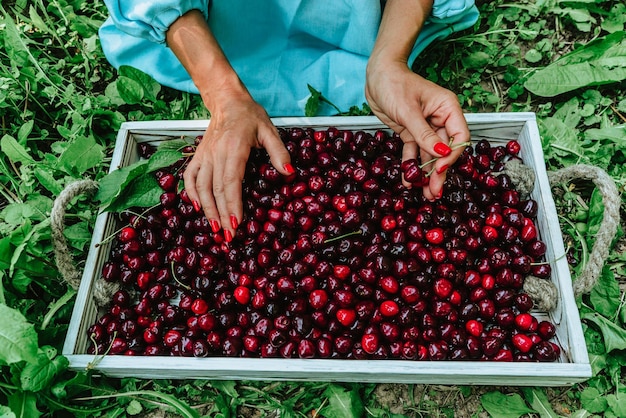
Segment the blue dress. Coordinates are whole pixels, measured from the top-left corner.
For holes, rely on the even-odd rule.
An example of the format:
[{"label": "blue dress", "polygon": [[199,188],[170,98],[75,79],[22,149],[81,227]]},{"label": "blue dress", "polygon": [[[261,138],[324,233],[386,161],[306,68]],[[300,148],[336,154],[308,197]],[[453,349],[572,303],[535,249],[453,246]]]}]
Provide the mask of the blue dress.
[{"label": "blue dress", "polygon": [[[101,27],[99,33],[105,55],[113,66],[129,65],[149,74],[163,85],[187,92],[199,93],[189,75],[165,42],[165,32],[178,17],[193,9],[202,11],[213,33],[233,67],[256,101],[266,109],[270,116],[303,116],[306,102],[310,95],[308,83],[345,112],[353,105],[361,106],[364,102],[365,68],[376,38],[382,12],[381,0],[169,0],[151,1],[105,0],[110,16]],[[472,26],[479,16],[473,0],[435,0],[431,15],[427,20],[417,40],[409,60],[410,66],[419,53],[431,42]],[[337,113],[328,106],[323,112],[328,114]]]}]

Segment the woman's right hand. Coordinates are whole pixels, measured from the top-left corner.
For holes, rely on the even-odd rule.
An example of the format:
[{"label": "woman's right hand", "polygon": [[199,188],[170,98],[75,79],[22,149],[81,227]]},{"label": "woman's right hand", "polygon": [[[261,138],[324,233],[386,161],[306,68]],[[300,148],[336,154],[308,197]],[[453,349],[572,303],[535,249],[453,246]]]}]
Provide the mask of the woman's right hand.
[{"label": "woman's right hand", "polygon": [[185,188],[196,209],[202,208],[210,223],[213,233],[223,229],[226,242],[231,241],[237,228],[243,217],[242,187],[247,161],[252,148],[265,148],[274,167],[283,175],[290,175],[295,171],[290,163],[290,156],[279,136],[277,129],[271,122],[265,110],[250,97],[234,95],[226,96],[212,113],[210,122],[203,137],[185,171],[184,176]]},{"label": "woman's right hand", "polygon": [[202,208],[209,221],[214,233],[223,228],[225,241],[230,242],[243,218],[242,185],[246,165],[251,148],[265,148],[273,165],[281,174],[290,175],[294,170],[290,163],[290,156],[264,109],[255,102],[231,66],[200,11],[194,9],[179,17],[169,28],[166,35],[168,45],[189,73],[200,93],[206,107],[211,113],[211,121],[184,174],[185,188],[196,209]]}]

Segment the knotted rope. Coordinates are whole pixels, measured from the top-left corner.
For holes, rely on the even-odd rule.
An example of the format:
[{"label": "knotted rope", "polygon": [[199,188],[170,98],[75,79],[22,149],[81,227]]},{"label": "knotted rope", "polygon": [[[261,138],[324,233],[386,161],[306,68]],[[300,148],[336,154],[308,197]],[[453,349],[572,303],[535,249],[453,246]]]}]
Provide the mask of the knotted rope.
[{"label": "knotted rope", "polygon": [[[576,297],[589,292],[595,285],[609,254],[611,243],[615,236],[619,222],[620,195],[612,178],[603,170],[593,166],[580,164],[567,167],[548,173],[548,178],[552,189],[560,184],[574,180],[591,180],[601,193],[604,207],[603,219],[588,261],[580,275],[573,283],[573,289]],[[531,296],[539,309],[549,311],[557,306],[558,291],[551,281],[532,276],[527,276],[522,289]],[[521,195],[529,195],[535,180],[535,173],[531,168],[516,160],[512,160],[507,163],[504,171],[512,180]]]},{"label": "knotted rope", "polygon": [[[80,180],[67,185],[65,189],[61,192],[54,202],[51,214],[51,233],[54,250],[56,265],[62,277],[73,289],[78,290],[81,280],[82,273],[77,269],[73,259],[64,234],[66,208],[69,203],[76,197],[83,194],[92,194],[97,190],[98,186],[96,182],[92,180]],[[99,307],[106,306],[109,302],[112,294],[119,289],[119,284],[106,282],[103,280],[96,280],[94,286],[94,300]]]}]

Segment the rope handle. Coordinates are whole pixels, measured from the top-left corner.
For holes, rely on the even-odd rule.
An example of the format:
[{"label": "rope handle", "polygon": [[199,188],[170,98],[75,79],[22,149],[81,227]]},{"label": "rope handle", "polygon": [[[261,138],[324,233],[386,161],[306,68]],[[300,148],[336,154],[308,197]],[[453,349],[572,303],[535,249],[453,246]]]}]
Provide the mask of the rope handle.
[{"label": "rope handle", "polygon": [[[603,170],[597,167],[581,164],[567,167],[547,173],[551,187],[575,179],[583,179],[592,181],[601,193],[605,210],[601,224],[587,264],[572,286],[576,297],[590,292],[597,282],[609,254],[611,244],[616,234],[619,222],[620,195],[613,179]],[[66,207],[73,198],[84,193],[94,193],[97,189],[97,183],[91,180],[80,180],[66,186],[55,200],[51,215],[52,238],[56,263],[60,273],[66,282],[77,291],[80,284],[81,273],[77,269],[73,260],[64,235],[64,220]],[[538,308],[547,311],[553,310],[557,306],[558,291],[551,281],[528,275],[522,289],[531,296]],[[106,306],[112,294],[119,288],[119,284],[96,280],[94,291],[94,298],[98,306]],[[515,170],[524,169],[526,173],[517,172],[515,178],[524,179],[535,178],[532,168],[520,164]],[[529,184],[524,184],[523,188],[529,191]]]},{"label": "rope handle", "polygon": [[[81,280],[82,273],[77,269],[73,259],[64,234],[66,208],[71,201],[76,197],[83,194],[92,194],[96,192],[98,185],[94,180],[84,179],[68,184],[62,192],[57,197],[54,202],[50,218],[51,220],[51,234],[53,245],[56,265],[62,277],[74,290],[78,290]],[[94,293],[94,300],[99,307],[104,307],[109,303],[111,296],[119,288],[119,284],[106,282],[100,279],[95,282]]]}]

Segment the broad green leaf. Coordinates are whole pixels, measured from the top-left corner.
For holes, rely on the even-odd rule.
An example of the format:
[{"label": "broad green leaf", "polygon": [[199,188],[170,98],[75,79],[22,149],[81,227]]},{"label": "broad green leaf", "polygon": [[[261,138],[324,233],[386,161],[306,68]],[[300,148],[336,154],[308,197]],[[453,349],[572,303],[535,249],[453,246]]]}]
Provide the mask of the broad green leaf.
[{"label": "broad green leaf", "polygon": [[611,411],[618,417],[626,417],[626,393],[618,391],[613,394],[606,395],[606,399]]},{"label": "broad green leaf", "polygon": [[14,412],[7,406],[0,405],[0,418],[16,418],[16,416]]},{"label": "broad green leaf", "polygon": [[324,394],[328,399],[328,405],[321,409],[322,415],[327,418],[340,418],[361,417],[364,411],[364,406],[361,398],[356,388],[350,390],[336,384],[332,384],[325,390]]},{"label": "broad green leaf", "polygon": [[608,353],[614,350],[622,350],[626,349],[626,330],[602,316],[594,312],[595,313],[586,313],[582,315],[582,318],[595,324],[601,331],[606,351]]},{"label": "broad green leaf", "polygon": [[123,193],[109,204],[106,208],[106,211],[119,212],[132,207],[143,207],[145,208],[153,206],[160,202],[160,197],[163,192],[155,178],[151,175],[143,175],[128,184]]},{"label": "broad green leaf", "polygon": [[98,144],[92,136],[86,137],[78,136],[63,153],[59,160],[59,168],[63,168],[68,174],[82,174],[89,169],[94,167],[101,163],[104,157],[104,150],[102,146]]},{"label": "broad green leaf", "polygon": [[544,150],[548,155],[553,154],[563,157],[563,156],[576,157],[576,159],[585,160],[587,159],[584,148],[580,145],[580,141],[578,138],[577,131],[565,125],[562,121],[555,118],[550,117],[539,120],[539,124],[541,132],[542,140],[544,143]]},{"label": "broad green leaf", "polygon": [[128,185],[132,181],[145,173],[147,168],[148,160],[141,160],[135,164],[112,171],[100,180],[98,190],[95,195],[95,199],[101,202],[102,210],[105,211],[112,201],[117,198]]},{"label": "broad green leaf", "polygon": [[85,249],[85,245],[91,241],[92,235],[87,221],[83,221],[75,224],[70,225],[65,228],[63,232],[68,242],[72,247],[82,251]]},{"label": "broad green leaf", "polygon": [[37,392],[50,386],[55,377],[67,369],[69,362],[64,356],[57,356],[57,350],[50,346],[43,346],[37,357],[37,362],[26,364],[20,375],[20,382],[23,390],[28,391]]},{"label": "broad green leaf", "polygon": [[4,304],[0,304],[0,362],[4,362],[10,364],[22,361],[33,363],[37,362],[38,338],[33,325],[27,322],[26,318],[22,314],[16,310],[11,308]]},{"label": "broad green leaf", "polygon": [[41,185],[43,187],[50,192],[53,196],[57,196],[63,191],[63,187],[61,185],[54,177],[51,173],[50,170],[39,165],[34,167],[34,174],[37,179]]},{"label": "broad green leaf", "polygon": [[20,126],[17,136],[17,141],[21,144],[25,144],[28,137],[32,131],[34,124],[34,120],[29,120]]},{"label": "broad green leaf", "polygon": [[621,81],[626,79],[626,32],[620,31],[599,39],[594,40],[570,53],[565,55],[545,68],[537,71],[526,80],[523,86],[533,94],[544,97],[551,97],[583,87],[607,84]]},{"label": "broad green leaf", "polygon": [[606,265],[599,276],[598,281],[591,291],[590,294],[590,300],[595,310],[602,315],[606,317],[612,317],[616,314],[620,304],[620,296],[621,294],[618,282],[615,278],[614,274],[608,265]]},{"label": "broad green leaf", "polygon": [[118,93],[125,103],[131,105],[140,103],[144,97],[144,90],[140,83],[128,77],[121,76],[116,80],[117,89]]},{"label": "broad green leaf", "polygon": [[152,102],[156,101],[157,96],[161,89],[161,85],[151,76],[131,66],[124,65],[119,67],[119,74],[135,81],[141,85],[145,99]]},{"label": "broad green leaf", "polygon": [[35,162],[33,158],[29,154],[27,150],[16,140],[11,135],[5,134],[0,140],[0,149],[11,161],[26,164],[31,164]]},{"label": "broad green leaf", "polygon": [[599,413],[603,412],[607,409],[608,405],[606,398],[595,388],[591,387],[587,387],[582,390],[580,396],[581,406],[591,413]]},{"label": "broad green leaf", "polygon": [[163,149],[159,149],[149,158],[147,167],[146,169],[146,173],[150,173],[163,168],[168,167],[175,163],[182,157],[182,152],[178,149],[169,149],[165,148]]},{"label": "broad green leaf", "polygon": [[481,396],[481,404],[486,411],[490,414],[492,418],[518,418],[523,415],[535,412],[534,410],[529,408],[519,394],[512,394],[506,395],[498,391],[491,391],[493,392],[488,392]]},{"label": "broad green leaf", "polygon": [[37,398],[35,394],[31,392],[16,391],[8,397],[9,406],[17,418],[39,418],[42,414],[37,408]]},{"label": "broad green leaf", "polygon": [[557,418],[560,416],[555,413],[551,406],[546,394],[544,390],[540,388],[521,388],[524,396],[529,404],[534,410],[535,412],[539,414],[541,418]]},{"label": "broad green leaf", "polygon": [[626,140],[626,124],[621,126],[612,126],[601,128],[592,128],[584,130],[584,135],[585,139],[590,140],[607,140],[615,143],[620,146],[622,146]]}]

